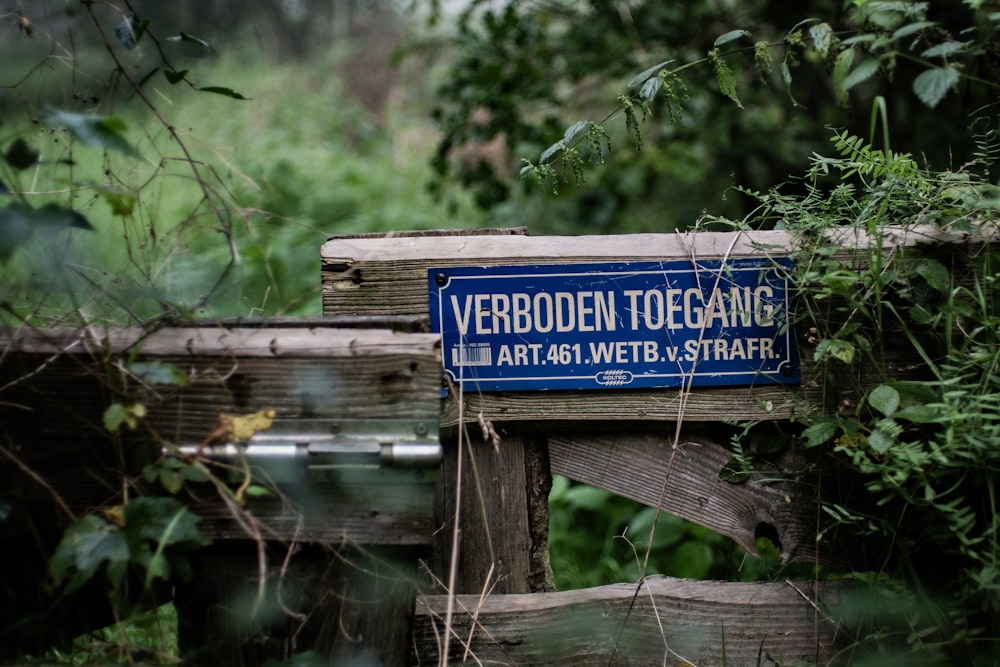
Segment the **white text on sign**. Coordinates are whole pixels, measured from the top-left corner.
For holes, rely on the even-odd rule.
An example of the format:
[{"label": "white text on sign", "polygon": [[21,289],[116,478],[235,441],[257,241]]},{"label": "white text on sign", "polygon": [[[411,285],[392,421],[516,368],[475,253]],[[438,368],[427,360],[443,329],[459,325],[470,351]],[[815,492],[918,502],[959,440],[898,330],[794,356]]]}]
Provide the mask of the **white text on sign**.
[{"label": "white text on sign", "polygon": [[[712,290],[706,302],[701,288],[676,289],[662,288],[642,290],[561,292],[466,294],[463,302],[454,294],[449,298],[460,336],[472,333],[477,335],[616,331],[619,327],[631,330],[666,330],[724,328],[777,327],[773,289],[765,284],[753,288],[746,286]],[[616,298],[620,294],[623,298],[624,318],[618,314]]]}]

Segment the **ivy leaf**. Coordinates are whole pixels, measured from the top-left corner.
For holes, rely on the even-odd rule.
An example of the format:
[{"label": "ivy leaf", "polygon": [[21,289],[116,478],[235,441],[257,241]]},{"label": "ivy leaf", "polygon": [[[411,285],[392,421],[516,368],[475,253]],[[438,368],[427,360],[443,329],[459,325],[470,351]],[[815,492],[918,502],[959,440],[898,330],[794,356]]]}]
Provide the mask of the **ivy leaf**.
[{"label": "ivy leaf", "polygon": [[748,31],[741,29],[737,29],[725,33],[717,38],[712,47],[718,47],[728,43],[750,35]]},{"label": "ivy leaf", "polygon": [[125,535],[121,530],[105,521],[96,515],[89,515],[71,525],[64,534],[49,563],[50,573],[57,587],[66,582],[65,593],[70,593],[83,585],[93,577],[102,564],[107,563],[109,579],[116,585],[120,582],[131,554]]},{"label": "ivy leaf", "polygon": [[198,531],[197,524],[202,518],[192,512],[180,501],[172,497],[154,496],[142,496],[132,500],[125,505],[124,515],[126,530],[131,543],[137,543],[144,540],[185,549],[192,549],[204,545],[209,539]]},{"label": "ivy leaf", "polygon": [[934,108],[954,85],[958,83],[960,76],[958,71],[953,65],[924,71],[914,79],[912,86],[914,92],[923,103],[930,108]]},{"label": "ivy leaf", "polygon": [[879,60],[874,58],[867,58],[845,77],[842,83],[842,91],[846,93],[848,90],[872,77],[878,70],[880,66]]},{"label": "ivy leaf", "polygon": [[124,137],[125,123],[119,118],[76,113],[55,109],[51,109],[48,114],[46,119],[49,125],[65,127],[84,145],[110,150],[115,150],[136,157],[138,153],[134,148]]},{"label": "ivy leaf", "polygon": [[900,402],[900,396],[897,390],[890,386],[882,384],[871,390],[868,396],[868,403],[874,409],[880,412],[887,417],[891,417],[898,409]]},{"label": "ivy leaf", "polygon": [[4,156],[5,161],[13,168],[19,170],[23,170],[31,167],[37,164],[40,154],[38,151],[29,146],[27,142],[21,138],[17,138],[8,148]]}]

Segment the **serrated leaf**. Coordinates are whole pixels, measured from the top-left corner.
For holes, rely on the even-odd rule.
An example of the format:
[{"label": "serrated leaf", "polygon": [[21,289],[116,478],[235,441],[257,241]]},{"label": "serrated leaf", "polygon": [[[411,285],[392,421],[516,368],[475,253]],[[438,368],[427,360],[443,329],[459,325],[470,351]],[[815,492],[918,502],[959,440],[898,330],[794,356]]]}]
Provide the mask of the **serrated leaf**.
[{"label": "serrated leaf", "polygon": [[568,145],[582,132],[590,127],[590,121],[586,120],[576,122],[565,131],[563,139],[564,144]]},{"label": "serrated leaf", "polygon": [[880,412],[887,417],[891,417],[898,409],[900,402],[900,396],[896,389],[885,384],[881,384],[871,390],[868,396],[868,403],[874,409]]},{"label": "serrated leaf", "polygon": [[844,78],[841,89],[845,92],[857,85],[871,78],[878,70],[880,66],[880,60],[873,58],[866,58],[853,70]]},{"label": "serrated leaf", "polygon": [[653,77],[646,81],[640,90],[639,95],[640,99],[647,103],[652,103],[663,87],[663,80],[658,77]]},{"label": "serrated leaf", "polygon": [[833,42],[833,31],[829,24],[823,22],[811,25],[809,32],[814,48],[821,56],[826,57]]},{"label": "serrated leaf", "polygon": [[245,97],[229,88],[214,86],[209,86],[205,87],[198,87],[197,90],[221,95],[235,99],[248,101],[250,98]]},{"label": "serrated leaf", "polygon": [[48,111],[46,120],[49,125],[67,128],[75,138],[85,145],[110,150],[116,150],[132,156],[138,156],[137,152],[122,134],[126,127],[124,121],[118,118],[76,113],[56,109]]},{"label": "serrated leaf", "polygon": [[944,42],[929,48],[922,52],[920,56],[927,58],[946,56],[962,50],[966,46],[965,42],[952,41]]},{"label": "serrated leaf", "polygon": [[23,138],[17,138],[12,143],[4,155],[5,161],[13,168],[19,170],[27,169],[37,164],[40,154],[37,150],[33,149]]},{"label": "serrated leaf", "polygon": [[725,33],[717,38],[713,44],[713,47],[718,47],[751,34],[747,31],[742,29],[737,29]]},{"label": "serrated leaf", "polygon": [[646,82],[646,81],[655,76],[665,67],[675,59],[671,59],[657,64],[645,70],[631,79],[627,85],[631,89],[640,86]]},{"label": "serrated leaf", "polygon": [[815,447],[823,444],[827,442],[836,434],[837,426],[837,422],[832,419],[817,419],[815,423],[804,429],[802,435],[806,439],[805,446],[809,448]]},{"label": "serrated leaf", "polygon": [[892,35],[893,39],[897,39],[917,33],[925,29],[937,25],[933,22],[927,21],[918,21],[903,26],[895,30]]},{"label": "serrated leaf", "polygon": [[960,78],[959,72],[953,66],[948,66],[924,71],[914,79],[912,86],[914,92],[923,103],[933,109],[956,83],[957,84]]},{"label": "serrated leaf", "polygon": [[543,164],[549,161],[555,155],[559,152],[565,149],[565,142],[561,140],[554,143],[545,150],[539,157],[539,164]]},{"label": "serrated leaf", "polygon": [[178,71],[172,70],[164,70],[164,75],[167,80],[171,85],[175,85],[180,82],[184,80],[185,77],[189,70],[182,70]]}]

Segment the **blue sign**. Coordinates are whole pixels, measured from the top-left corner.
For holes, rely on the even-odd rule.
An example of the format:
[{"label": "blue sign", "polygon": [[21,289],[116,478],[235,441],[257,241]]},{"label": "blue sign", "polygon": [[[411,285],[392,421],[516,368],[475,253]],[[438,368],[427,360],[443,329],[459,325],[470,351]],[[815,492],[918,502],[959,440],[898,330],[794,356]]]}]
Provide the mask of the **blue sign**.
[{"label": "blue sign", "polygon": [[792,262],[786,259],[738,258],[723,261],[701,260],[621,262],[563,265],[492,266],[431,268],[428,272],[431,324],[441,335],[445,372],[468,391],[547,390],[796,384],[801,383],[787,276]]}]

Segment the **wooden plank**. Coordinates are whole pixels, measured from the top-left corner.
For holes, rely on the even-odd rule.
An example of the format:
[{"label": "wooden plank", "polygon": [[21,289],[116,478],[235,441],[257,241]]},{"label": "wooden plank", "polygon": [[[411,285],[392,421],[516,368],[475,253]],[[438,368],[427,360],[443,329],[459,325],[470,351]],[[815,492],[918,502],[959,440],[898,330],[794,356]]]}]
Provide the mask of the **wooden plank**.
[{"label": "wooden plank", "polygon": [[560,433],[548,436],[551,471],[696,522],[729,537],[750,553],[756,553],[755,541],[758,536],[769,537],[779,549],[782,562],[793,560],[814,562],[816,558],[816,499],[809,495],[810,488],[795,482],[795,465],[774,465],[760,458],[754,459],[754,470],[745,481],[735,485],[720,478],[720,473],[733,456],[732,451],[713,440],[711,433],[685,429],[677,450],[673,449],[673,425],[668,424],[659,432],[623,432],[598,434]]},{"label": "wooden plank", "polygon": [[[532,560],[532,554],[538,547],[533,544],[529,523],[529,502],[526,492],[528,485],[525,462],[526,440],[517,434],[505,437],[496,450],[480,441],[472,444],[463,452],[462,475],[458,476],[458,444],[456,440],[445,440],[445,460],[441,472],[437,495],[438,523],[442,528],[436,535],[433,570],[442,581],[448,581],[450,568],[457,567],[456,591],[473,592],[493,590],[498,593],[527,593],[533,591],[532,582],[538,580],[537,563]],[[458,561],[451,562],[456,500],[460,499]],[[456,482],[462,480],[460,493]]]},{"label": "wooden plank", "polygon": [[[810,582],[757,584],[696,581],[657,576],[647,578],[641,585],[619,584],[581,590],[527,595],[459,596],[454,600],[456,612],[448,659],[451,664],[516,665],[520,667],[559,665],[606,667],[613,665],[673,665],[692,664],[704,667],[769,664],[826,664],[836,653],[837,628],[822,612],[839,601],[846,588],[836,583],[821,584],[815,592]],[[442,644],[448,596],[422,596],[417,599],[411,665],[436,665]]]}]

